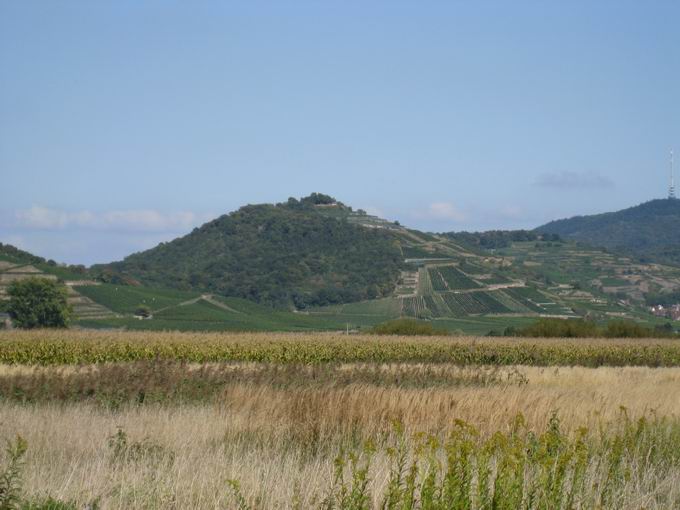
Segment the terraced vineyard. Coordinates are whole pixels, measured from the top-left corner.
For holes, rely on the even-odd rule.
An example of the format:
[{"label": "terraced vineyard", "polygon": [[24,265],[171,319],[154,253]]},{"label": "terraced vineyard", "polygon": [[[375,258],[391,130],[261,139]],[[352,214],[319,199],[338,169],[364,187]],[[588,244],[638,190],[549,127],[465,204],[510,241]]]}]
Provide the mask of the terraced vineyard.
[{"label": "terraced vineyard", "polygon": [[[412,279],[394,294],[400,304],[398,314],[402,316],[434,320],[446,327],[465,330],[467,324],[458,320],[467,317],[504,317],[510,323],[511,318],[534,320],[537,316],[576,317],[587,313],[602,320],[613,316],[627,318],[653,324],[660,324],[645,310],[620,303],[602,293],[602,289],[620,291],[625,284],[627,291],[636,292],[639,275],[627,275],[638,270],[631,268],[630,262],[613,255],[567,243],[534,242],[530,243],[516,242],[511,247],[491,253],[480,249],[468,249],[439,236],[427,236],[409,231],[402,236],[402,241],[410,248],[404,252],[413,257],[407,261],[417,272],[417,284]],[[650,266],[640,267],[642,271],[651,271],[648,282],[663,282],[660,271]],[[680,269],[663,269],[664,278],[672,276],[675,287],[680,287]],[[336,319],[345,320],[341,311],[336,309]],[[367,306],[366,302],[356,305],[355,309]]]},{"label": "terraced vineyard", "polygon": [[418,317],[423,317],[426,309],[424,298],[421,295],[416,297],[407,297],[402,299],[402,309],[401,313],[405,316]]},{"label": "terraced vineyard", "polygon": [[430,312],[432,317],[438,318],[439,317],[446,317],[451,315],[451,311],[448,307],[445,302],[440,295],[426,295],[424,297],[425,305]]},{"label": "terraced vineyard", "polygon": [[457,293],[448,292],[443,294],[444,300],[453,314],[457,316],[469,315],[488,314],[509,313],[512,311],[491,295],[491,293],[483,292]]},{"label": "terraced vineyard", "polygon": [[495,292],[478,292],[476,293],[472,293],[471,295],[488,309],[488,312],[482,312],[485,313],[497,314],[502,313],[510,313],[512,310],[507,307],[494,297],[498,294]]},{"label": "terraced vineyard", "polygon": [[441,266],[438,268],[440,273],[446,282],[448,290],[461,290],[478,288],[482,286],[476,282],[455,267],[451,266]]},{"label": "terraced vineyard", "polygon": [[432,289],[435,291],[444,291],[448,290],[446,282],[441,274],[438,269],[434,268],[432,269],[428,269],[428,275],[431,282]]},{"label": "terraced vineyard", "polygon": [[537,303],[545,301],[545,297],[535,289],[531,288],[509,288],[504,291],[518,302],[530,310],[537,313],[544,313],[545,309]]},{"label": "terraced vineyard", "polygon": [[[453,317],[509,315],[524,316],[551,315],[570,316],[574,313],[567,304],[552,296],[548,296],[538,289],[535,284],[514,276],[512,270],[505,268],[500,273],[499,268],[508,266],[500,260],[460,253],[447,262],[436,259],[421,258],[417,260],[417,284],[409,284],[408,289],[395,292],[401,301],[400,316],[442,320]],[[420,255],[427,255],[425,251],[421,249]]]},{"label": "terraced vineyard", "polygon": [[507,288],[507,289],[495,291],[494,294],[494,298],[498,300],[502,304],[512,312],[517,313],[523,314],[531,312],[529,308],[523,305],[522,302],[512,298],[509,294],[509,290],[512,288]]},{"label": "terraced vineyard", "polygon": [[489,274],[475,275],[475,278],[482,283],[488,285],[495,285],[508,284],[512,282],[510,279],[500,274]]},{"label": "terraced vineyard", "polygon": [[[27,264],[6,259],[0,259],[0,301],[8,299],[7,292],[7,287],[14,281],[21,280],[26,278],[35,277],[45,278],[51,280],[60,280],[58,274],[64,276],[75,276],[59,267],[38,267],[33,264]],[[67,282],[68,302],[71,307],[76,318],[89,320],[96,319],[109,319],[117,316],[114,312],[97,302],[81,294],[74,288],[73,283],[91,283],[84,280],[81,282]],[[46,273],[45,270],[50,270],[50,273]]]},{"label": "terraced vineyard", "polygon": [[94,301],[86,296],[78,292],[70,285],[68,285],[68,303],[73,307],[73,311],[77,320],[107,319],[116,317],[116,314],[111,310]]}]

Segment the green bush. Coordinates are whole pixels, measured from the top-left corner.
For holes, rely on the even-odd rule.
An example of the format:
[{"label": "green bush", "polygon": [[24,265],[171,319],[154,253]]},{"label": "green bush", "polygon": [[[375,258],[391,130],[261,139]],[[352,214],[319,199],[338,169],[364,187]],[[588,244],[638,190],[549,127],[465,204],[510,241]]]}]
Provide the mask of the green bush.
[{"label": "green bush", "polygon": [[135,310],[135,315],[140,317],[147,318],[151,316],[152,315],[152,311],[150,307],[144,304],[140,304]]},{"label": "green bush", "polygon": [[10,300],[8,308],[9,313],[14,323],[18,327],[28,329],[43,327],[67,327],[70,318],[71,309],[67,301],[67,291],[65,286],[45,278],[32,277],[12,282],[8,289]]},{"label": "green bush", "polygon": [[24,458],[27,448],[27,443],[21,436],[17,436],[16,441],[7,443],[6,450],[7,464],[0,473],[0,510],[12,510],[20,508],[21,499],[20,496],[22,485],[22,474],[24,463]]},{"label": "green bush", "polygon": [[374,326],[368,333],[379,335],[391,335],[424,336],[437,336],[448,335],[448,331],[434,328],[431,323],[412,319],[399,319],[390,321]]},{"label": "green bush", "polygon": [[[0,472],[0,510],[75,510],[79,507],[74,503],[60,501],[51,497],[38,501],[27,501],[22,496],[22,479],[25,457],[28,447],[27,441],[18,435],[14,441],[8,441],[5,454],[7,459],[6,464]],[[94,510],[100,507],[96,500],[85,507]]]},{"label": "green bush", "polygon": [[20,509],[23,510],[79,510],[83,508],[94,510],[99,506],[95,503],[82,507],[70,502],[65,502],[57,500],[49,496],[47,499],[36,501],[30,501],[23,503]]},{"label": "green bush", "polygon": [[628,320],[619,320],[611,321],[602,327],[591,321],[580,319],[565,319],[543,318],[524,328],[509,328],[505,330],[505,336],[556,338],[594,338],[598,337],[613,338],[670,338],[677,337],[672,328],[664,327],[649,328]]},{"label": "green bush", "polygon": [[595,322],[578,319],[557,319],[545,318],[539,320],[528,326],[514,330],[510,336],[539,337],[581,338],[590,337],[597,337],[601,336],[601,331]]}]

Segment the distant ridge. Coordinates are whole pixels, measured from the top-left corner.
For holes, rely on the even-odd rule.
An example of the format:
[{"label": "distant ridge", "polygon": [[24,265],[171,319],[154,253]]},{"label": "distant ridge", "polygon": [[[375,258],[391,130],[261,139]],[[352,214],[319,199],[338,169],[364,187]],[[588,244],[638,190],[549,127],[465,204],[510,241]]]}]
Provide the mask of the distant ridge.
[{"label": "distant ridge", "polygon": [[537,232],[557,234],[566,239],[570,239],[613,250],[628,253],[648,262],[659,262],[680,265],[680,200],[671,198],[654,200],[616,212],[585,216],[580,216],[550,222],[536,229]]}]

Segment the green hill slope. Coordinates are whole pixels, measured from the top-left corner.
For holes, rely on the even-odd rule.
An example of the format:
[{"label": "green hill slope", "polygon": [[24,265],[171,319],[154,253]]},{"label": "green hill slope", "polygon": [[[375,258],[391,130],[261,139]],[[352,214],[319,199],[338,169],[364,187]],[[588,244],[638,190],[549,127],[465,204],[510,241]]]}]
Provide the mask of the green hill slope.
[{"label": "green hill slope", "polygon": [[187,235],[143,252],[130,255],[122,261],[96,268],[103,278],[131,278],[145,285],[215,293],[283,307],[298,307],[355,301],[389,295],[395,287],[403,261],[399,245],[387,230],[379,228],[367,228],[348,220],[352,210],[327,195],[314,194],[299,201],[294,199],[278,204],[248,205],[203,225]]},{"label": "green hill slope", "polygon": [[644,261],[655,261],[667,263],[680,264],[680,200],[674,199],[654,200],[617,212],[586,216],[580,216],[551,222],[536,229],[536,231],[557,234],[561,237],[632,254]]}]

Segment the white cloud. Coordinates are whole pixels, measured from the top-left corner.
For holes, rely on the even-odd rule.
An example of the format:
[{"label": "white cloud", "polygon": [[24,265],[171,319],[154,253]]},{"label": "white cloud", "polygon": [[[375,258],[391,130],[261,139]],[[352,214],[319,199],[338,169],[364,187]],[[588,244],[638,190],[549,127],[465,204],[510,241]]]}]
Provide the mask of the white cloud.
[{"label": "white cloud", "polygon": [[63,228],[68,222],[67,214],[59,211],[55,211],[39,206],[34,206],[29,209],[16,211],[14,217],[16,226],[39,229],[49,229]]},{"label": "white cloud", "polygon": [[437,202],[430,204],[424,216],[440,220],[448,220],[458,222],[463,222],[467,220],[467,214],[466,214],[451,202]]},{"label": "white cloud", "polygon": [[83,229],[108,231],[112,230],[138,232],[169,232],[186,231],[207,221],[215,216],[205,213],[196,213],[188,211],[168,212],[147,209],[139,210],[124,210],[96,212],[86,210],[76,211],[67,211],[39,206],[34,206],[28,209],[14,211],[14,213],[6,214],[2,223],[12,228],[35,230],[74,230]]},{"label": "white cloud", "polygon": [[558,172],[542,173],[535,181],[535,185],[548,188],[563,189],[605,189],[614,187],[614,182],[608,177],[592,172],[585,172],[564,171]]}]

